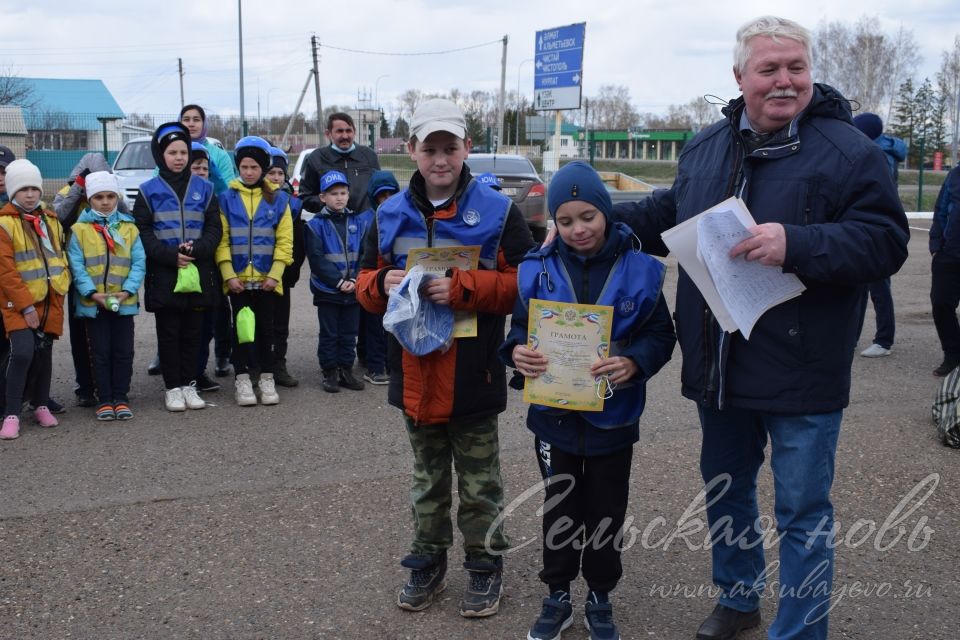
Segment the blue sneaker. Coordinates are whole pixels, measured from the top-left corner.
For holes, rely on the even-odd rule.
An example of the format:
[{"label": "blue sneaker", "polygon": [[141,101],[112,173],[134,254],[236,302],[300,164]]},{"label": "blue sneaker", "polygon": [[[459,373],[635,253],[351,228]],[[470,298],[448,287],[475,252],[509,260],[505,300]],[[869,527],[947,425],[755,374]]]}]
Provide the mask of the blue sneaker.
[{"label": "blue sneaker", "polygon": [[410,611],[421,611],[429,607],[433,602],[436,596],[446,588],[445,576],[447,568],[447,555],[444,551],[439,554],[431,555],[425,555],[411,554],[404,558],[401,565],[411,570],[409,578],[400,591],[398,595],[397,603],[400,608]]},{"label": "blue sneaker", "polygon": [[558,640],[563,632],[573,624],[573,610],[569,598],[569,594],[565,592],[553,592],[550,597],[544,598],[540,615],[528,633],[527,640]]},{"label": "blue sneaker", "polygon": [[585,607],[585,613],[584,622],[586,627],[589,631],[591,640],[620,640],[620,635],[616,626],[613,621],[612,608],[612,604],[608,602],[598,602],[595,595],[592,591],[588,597]]}]

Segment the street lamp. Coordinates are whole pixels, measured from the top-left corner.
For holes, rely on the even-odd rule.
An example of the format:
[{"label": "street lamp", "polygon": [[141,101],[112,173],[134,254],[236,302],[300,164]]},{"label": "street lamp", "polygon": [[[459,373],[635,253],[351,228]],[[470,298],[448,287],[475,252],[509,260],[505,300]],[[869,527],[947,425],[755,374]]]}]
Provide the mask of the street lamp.
[{"label": "street lamp", "polygon": [[121,120],[121,117],[113,116],[98,116],[97,119],[102,125],[103,137],[103,146],[104,158],[109,165],[108,147],[107,124],[110,122]]},{"label": "street lamp", "polygon": [[374,103],[375,107],[379,110],[380,105],[378,97],[378,87],[380,80],[384,78],[389,77],[389,74],[385,74],[378,76],[375,82],[374,99]]}]

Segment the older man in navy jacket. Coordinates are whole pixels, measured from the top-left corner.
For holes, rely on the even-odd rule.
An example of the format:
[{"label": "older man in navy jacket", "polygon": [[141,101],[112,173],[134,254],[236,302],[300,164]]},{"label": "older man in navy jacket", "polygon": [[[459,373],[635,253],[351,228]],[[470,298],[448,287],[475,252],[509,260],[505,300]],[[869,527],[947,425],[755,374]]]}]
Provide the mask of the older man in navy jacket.
[{"label": "older man in navy jacket", "polygon": [[848,403],[852,360],[864,317],[867,284],[887,277],[898,270],[907,257],[908,225],[881,150],[852,126],[849,102],[832,87],[811,82],[810,32],[790,20],[766,17],[746,23],[738,32],[733,73],[743,95],[723,108],[725,119],[705,129],[683,149],[674,185],[641,202],[619,206],[616,215],[634,229],[648,252],[667,254],[659,233],[734,195],[743,198],[758,224],[731,253],[796,274],[807,287],[803,294],[768,311],[755,325],[750,339],[722,331],[693,282],[681,269],[676,302],[677,333],[683,356],[682,394],[698,403],[702,429],[701,472],[707,487],[707,511],[713,537],[713,580],[721,590],[720,601],[696,634],[699,640],[734,639],[741,630],[760,624],[759,601],[766,573],[756,496],[756,480],[768,439],[771,443],[777,529],[780,538],[779,609],[769,631],[770,639],[827,638],[827,617],[833,572],[831,487],[842,411]]}]

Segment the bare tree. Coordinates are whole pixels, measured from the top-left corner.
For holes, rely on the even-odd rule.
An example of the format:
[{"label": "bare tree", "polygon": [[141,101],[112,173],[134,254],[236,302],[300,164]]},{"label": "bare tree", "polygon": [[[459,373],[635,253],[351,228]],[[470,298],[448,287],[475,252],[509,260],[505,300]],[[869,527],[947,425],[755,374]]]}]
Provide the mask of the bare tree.
[{"label": "bare tree", "polygon": [[597,96],[589,98],[591,110],[590,119],[593,126],[598,129],[627,129],[637,126],[640,122],[640,117],[632,103],[628,88],[623,85],[602,85]]},{"label": "bare tree", "polygon": [[846,82],[844,65],[848,51],[850,47],[851,35],[847,26],[840,22],[827,22],[822,19],[815,31],[812,44],[813,54],[814,78],[818,81],[838,88]]},{"label": "bare tree", "polygon": [[912,31],[906,29],[901,26],[895,36],[889,36],[883,32],[878,18],[864,16],[852,27],[840,22],[821,22],[815,33],[813,44],[815,79],[834,86],[848,98],[859,103],[861,110],[877,112],[886,107],[888,118],[892,112],[892,103],[897,89],[902,80],[913,75],[919,61],[918,47]]},{"label": "bare tree", "polygon": [[408,89],[401,94],[397,99],[399,104],[398,111],[398,117],[402,117],[406,119],[410,118],[418,106],[424,99],[424,95],[422,91],[418,89]]},{"label": "bare tree", "polygon": [[31,86],[22,80],[13,70],[9,68],[0,69],[0,105],[16,105],[25,108],[30,108],[36,106],[36,97]]},{"label": "bare tree", "polygon": [[904,28],[902,23],[893,41],[893,56],[889,76],[887,94],[889,96],[886,120],[889,120],[892,113],[896,92],[903,80],[914,75],[921,60],[918,44],[912,31]]},{"label": "bare tree", "polygon": [[685,106],[690,119],[691,126],[694,131],[698,131],[711,124],[720,118],[720,113],[716,105],[710,103],[702,96],[695,97]]},{"label": "bare tree", "polygon": [[960,130],[960,35],[955,36],[953,49],[943,53],[941,68],[938,77],[942,77],[943,87],[949,95],[948,110],[949,120],[952,125],[951,146],[951,153],[952,165],[956,166],[958,157],[958,130]]}]

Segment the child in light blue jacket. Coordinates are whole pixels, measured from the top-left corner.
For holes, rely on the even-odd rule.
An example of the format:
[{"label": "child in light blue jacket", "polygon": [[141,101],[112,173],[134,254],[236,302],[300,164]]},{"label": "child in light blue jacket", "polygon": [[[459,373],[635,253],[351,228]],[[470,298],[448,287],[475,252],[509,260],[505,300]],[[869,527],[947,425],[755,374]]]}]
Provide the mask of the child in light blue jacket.
[{"label": "child in light blue jacket", "polygon": [[86,195],[90,206],[82,212],[73,227],[68,253],[77,303],[72,312],[85,322],[98,403],[95,416],[102,421],[127,420],[133,417],[128,401],[134,351],[134,317],[139,311],[138,291],[146,274],[146,255],[133,217],[117,210],[121,190],[115,175],[105,171],[88,174],[86,178]]}]

